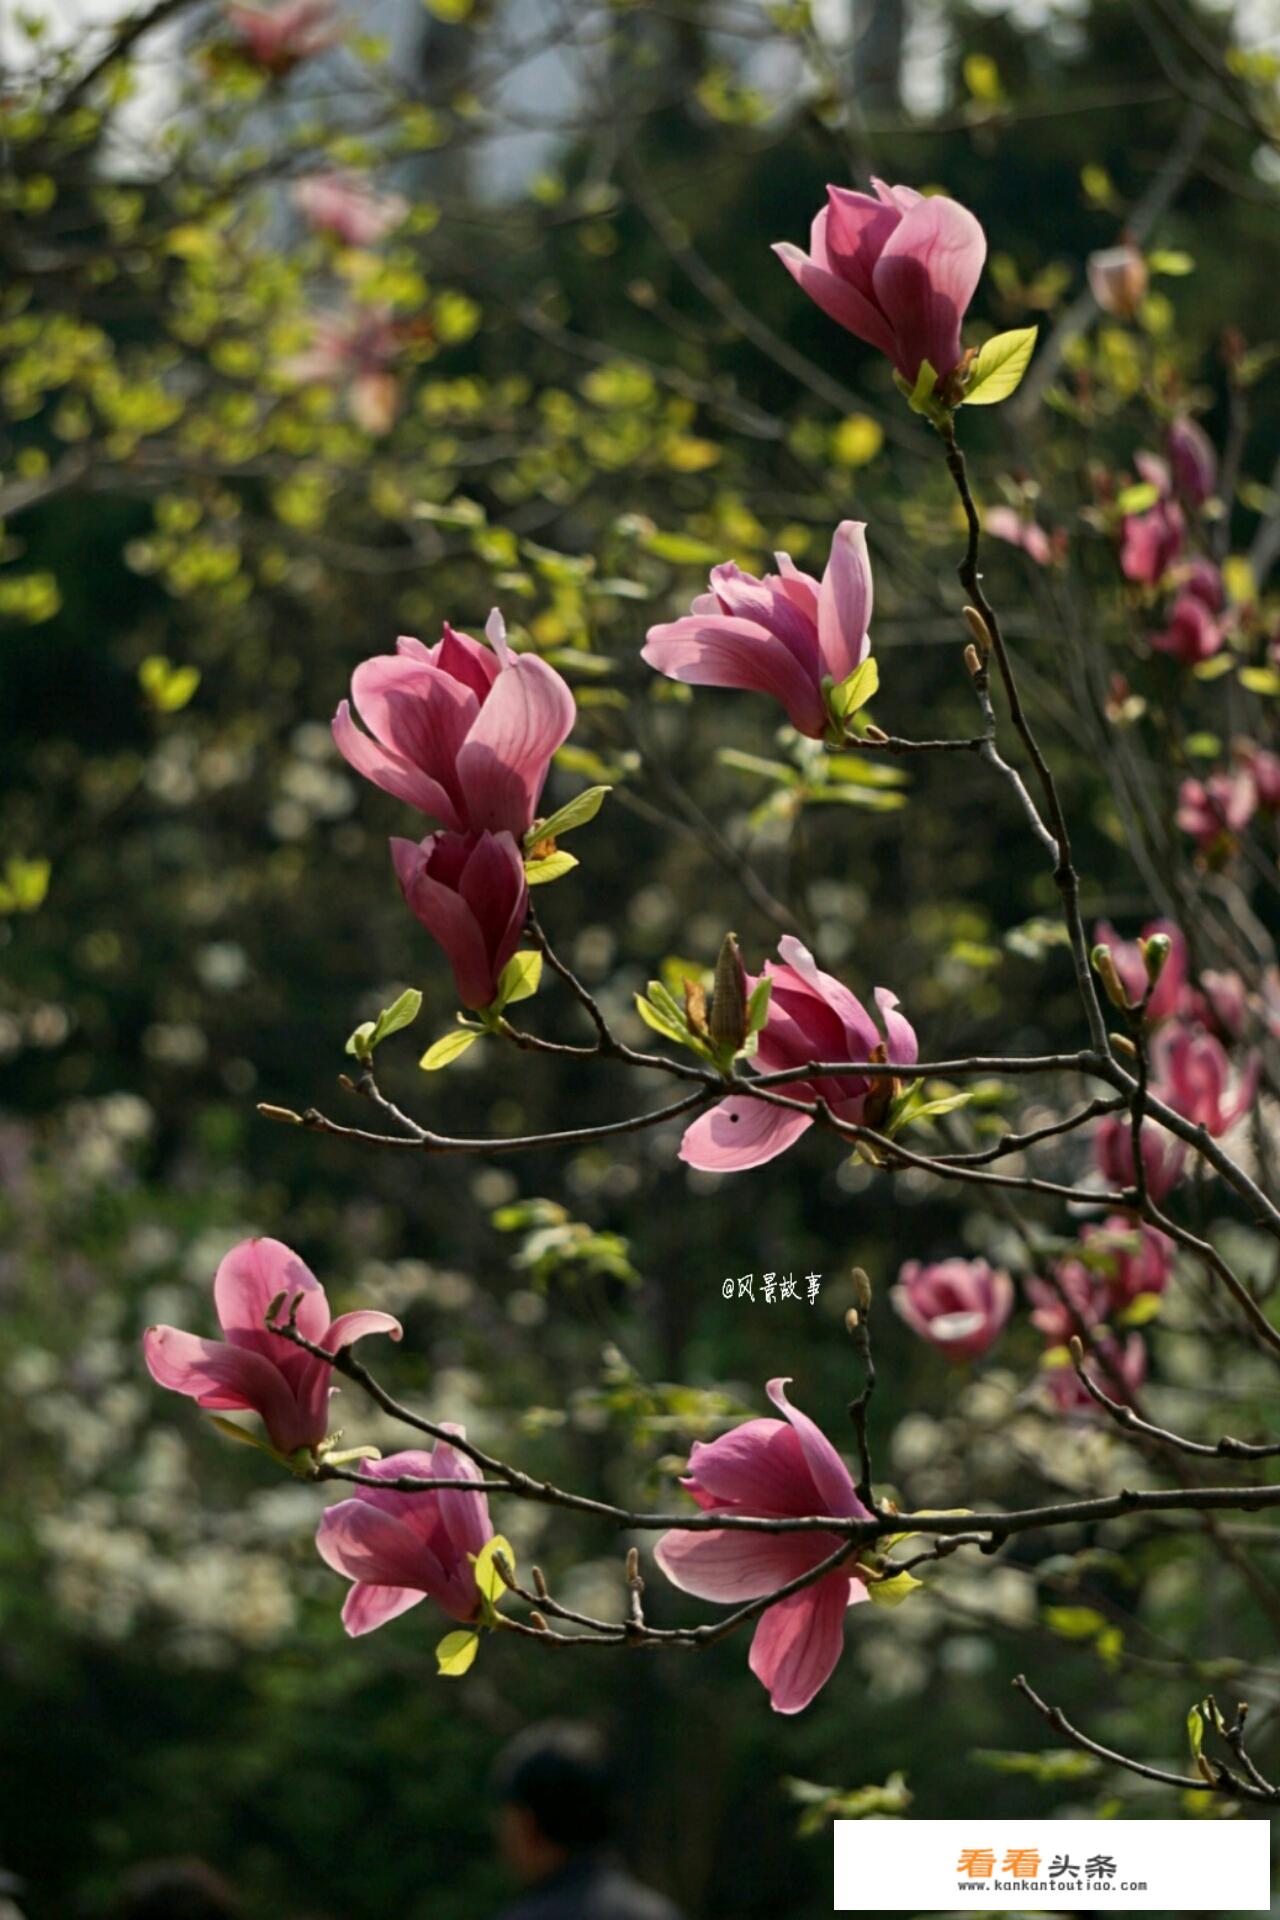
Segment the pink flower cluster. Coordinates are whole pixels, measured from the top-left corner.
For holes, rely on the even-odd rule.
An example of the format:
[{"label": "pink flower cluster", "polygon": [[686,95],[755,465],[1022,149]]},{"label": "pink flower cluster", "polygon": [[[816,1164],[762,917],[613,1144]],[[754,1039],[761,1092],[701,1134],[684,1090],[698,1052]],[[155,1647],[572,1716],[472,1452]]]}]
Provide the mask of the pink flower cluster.
[{"label": "pink flower cluster", "polygon": [[1078,1254],[1069,1254],[1054,1265],[1049,1279],[1030,1277],[1025,1286],[1033,1309],[1030,1320],[1047,1340],[1043,1377],[1052,1404],[1062,1413],[1092,1415],[1101,1411],[1081,1383],[1065,1349],[1073,1336],[1083,1343],[1089,1375],[1110,1399],[1133,1405],[1146,1377],[1147,1357],[1145,1341],[1136,1327],[1124,1332],[1125,1321],[1144,1312],[1139,1303],[1164,1294],[1172,1269],[1172,1244],[1165,1235],[1122,1214],[1082,1229]]},{"label": "pink flower cluster", "polygon": [[1176,819],[1178,826],[1193,839],[1210,864],[1222,860],[1233,852],[1240,836],[1259,811],[1274,815],[1280,811],[1280,757],[1248,740],[1235,740],[1231,762],[1202,780],[1192,776],[1181,782]]},{"label": "pink flower cluster", "polygon": [[355,668],[351,697],[369,732],[357,726],[348,701],[341,702],[333,722],[334,739],[350,766],[374,784],[436,821],[441,829],[420,842],[392,839],[394,867],[407,905],[449,958],[460,1000],[476,1010],[493,1002],[503,969],[517,948],[529,906],[521,843],[532,823],[553,756],[572,729],[576,711],[573,696],[560,674],[535,655],[516,655],[507,644],[504,622],[495,609],[486,627],[487,646],[445,624],[442,639],[433,647],[403,636],[394,655],[372,657]]},{"label": "pink flower cluster", "polygon": [[1204,430],[1190,417],[1175,418],[1168,431],[1165,457],[1141,453],[1135,462],[1144,482],[1158,490],[1156,502],[1142,512],[1124,516],[1121,525],[1120,568],[1129,581],[1165,597],[1164,626],[1152,636],[1152,647],[1191,667],[1215,655],[1225,642],[1225,595],[1220,571],[1208,557],[1188,550],[1188,518],[1196,524],[1213,495],[1217,477],[1217,456]]}]

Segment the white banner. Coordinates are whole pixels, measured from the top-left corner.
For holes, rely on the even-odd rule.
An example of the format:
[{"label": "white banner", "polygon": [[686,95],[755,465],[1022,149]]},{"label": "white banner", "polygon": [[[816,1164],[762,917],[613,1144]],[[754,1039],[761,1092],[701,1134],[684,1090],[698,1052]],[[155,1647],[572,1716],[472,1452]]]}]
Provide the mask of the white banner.
[{"label": "white banner", "polygon": [[1270,1823],[1266,1820],[1003,1820],[977,1816],[959,1820],[835,1821],[835,1912],[984,1913],[1004,1909],[1058,1911],[1266,1912],[1270,1910]]}]

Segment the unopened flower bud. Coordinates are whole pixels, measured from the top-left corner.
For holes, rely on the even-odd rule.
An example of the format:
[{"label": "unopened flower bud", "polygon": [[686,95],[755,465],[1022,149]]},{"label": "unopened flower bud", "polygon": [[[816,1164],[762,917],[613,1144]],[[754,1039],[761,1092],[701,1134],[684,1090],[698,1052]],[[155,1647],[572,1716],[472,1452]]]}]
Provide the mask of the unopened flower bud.
[{"label": "unopened flower bud", "polygon": [[724,938],[716,966],[710,1022],[710,1036],[714,1044],[737,1051],[743,1044],[747,1034],[747,996],[746,975],[736,935],[729,932]]},{"label": "unopened flower bud", "polygon": [[978,648],[970,642],[966,647],[964,653],[964,659],[967,670],[973,678],[977,679],[984,671],[983,662]]},{"label": "unopened flower bud", "polygon": [[886,744],[890,736],[884,730],[869,721],[863,728],[863,738],[876,744]]},{"label": "unopened flower bud", "polygon": [[549,1589],[544,1574],[539,1566],[534,1565],[531,1570],[531,1575],[535,1591],[540,1598],[545,1600],[550,1598]]},{"label": "unopened flower bud", "polygon": [[1137,1058],[1137,1048],[1131,1036],[1123,1034],[1112,1033],[1108,1036],[1113,1049],[1130,1058]]},{"label": "unopened flower bud", "polygon": [[1172,950],[1172,941],[1168,934],[1155,934],[1140,943],[1147,977],[1153,987],[1157,984]]},{"label": "unopened flower bud", "polygon": [[550,1632],[549,1623],[540,1611],[532,1610],[529,1616],[530,1624],[540,1633]]},{"label": "unopened flower bud", "polygon": [[1094,969],[1101,980],[1108,997],[1119,1010],[1128,1011],[1130,1005],[1109,946],[1099,943],[1092,951],[1091,959]]},{"label": "unopened flower bud", "polygon": [[851,1336],[857,1333],[860,1323],[860,1316],[858,1310],[850,1307],[845,1314],[844,1323],[847,1331]]},{"label": "unopened flower bud", "polygon": [[1070,1338],[1068,1344],[1073,1364],[1076,1368],[1080,1368],[1084,1361],[1084,1351],[1083,1344],[1079,1336],[1073,1334]]},{"label": "unopened flower bud", "polygon": [[629,1583],[634,1583],[639,1577],[640,1562],[638,1549],[634,1546],[628,1549],[626,1560],[626,1577]]},{"label": "unopened flower bud", "polygon": [[860,1267],[854,1267],[851,1276],[859,1307],[865,1314],[870,1308],[873,1290],[869,1275]]},{"label": "unopened flower bud", "polygon": [[1133,318],[1147,290],[1148,268],[1142,253],[1128,240],[1117,246],[1095,252],[1088,257],[1087,272],[1089,286],[1096,302],[1103,311],[1124,319]]},{"label": "unopened flower bud", "polygon": [[266,1103],[259,1103],[257,1109],[260,1114],[269,1119],[291,1125],[303,1125],[302,1116],[293,1110]]},{"label": "unopened flower bud", "polygon": [[990,651],[993,643],[990,630],[985,619],[978,609],[971,605],[966,605],[962,611],[972,638],[983,656]]}]

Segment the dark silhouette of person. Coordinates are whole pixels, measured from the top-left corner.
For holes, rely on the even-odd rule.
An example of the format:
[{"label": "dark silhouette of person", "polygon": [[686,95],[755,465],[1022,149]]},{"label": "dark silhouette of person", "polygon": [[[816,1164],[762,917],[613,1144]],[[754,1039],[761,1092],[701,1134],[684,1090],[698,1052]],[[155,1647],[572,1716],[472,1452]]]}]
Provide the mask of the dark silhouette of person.
[{"label": "dark silhouette of person", "polygon": [[242,1920],[243,1908],[225,1880],[204,1861],[190,1857],[143,1861],[128,1871],[123,1880],[115,1920]]},{"label": "dark silhouette of person", "polygon": [[682,1920],[669,1900],[642,1885],[622,1865],[613,1852],[616,1783],[603,1739],[594,1728],[580,1723],[550,1722],[524,1730],[503,1752],[494,1771],[494,1791],[499,1804],[498,1833],[502,1856],[526,1892],[499,1915],[499,1920]]}]

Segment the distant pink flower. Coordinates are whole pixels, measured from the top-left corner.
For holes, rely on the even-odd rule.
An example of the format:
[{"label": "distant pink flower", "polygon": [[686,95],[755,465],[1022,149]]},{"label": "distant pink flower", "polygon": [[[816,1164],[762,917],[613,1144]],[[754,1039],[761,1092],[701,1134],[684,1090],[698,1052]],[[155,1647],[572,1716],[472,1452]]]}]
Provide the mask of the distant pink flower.
[{"label": "distant pink flower", "polygon": [[1183,416],[1174,420],[1168,429],[1167,444],[1174,482],[1179,493],[1195,509],[1202,507],[1213,495],[1217,477],[1217,455],[1204,429],[1193,419]]},{"label": "distant pink flower", "polygon": [[[1157,1205],[1170,1193],[1181,1176],[1187,1151],[1185,1142],[1149,1122],[1142,1128],[1142,1157],[1148,1192]],[[1131,1189],[1135,1183],[1132,1131],[1128,1117],[1109,1114],[1099,1122],[1094,1138],[1095,1161],[1108,1186],[1117,1189]]]},{"label": "distant pink flower", "polygon": [[1141,251],[1131,243],[1123,242],[1117,246],[1093,252],[1087,259],[1087,278],[1094,299],[1103,311],[1120,318],[1131,319],[1136,313],[1146,292],[1148,281],[1148,269]]},{"label": "distant pink flower", "polygon": [[1181,552],[1186,524],[1181,509],[1173,500],[1162,499],[1141,514],[1130,514],[1123,517],[1121,531],[1121,567],[1126,579],[1147,585],[1157,585],[1178,559]]},{"label": "distant pink flower", "polygon": [[1069,1258],[1056,1263],[1051,1280],[1028,1276],[1025,1290],[1034,1308],[1030,1317],[1033,1325],[1054,1344],[1065,1344],[1074,1334],[1083,1337],[1106,1319],[1108,1305],[1107,1290],[1100,1276],[1078,1259]]},{"label": "distant pink flower", "polygon": [[[754,1419],[710,1443],[694,1443],[684,1486],[704,1512],[759,1518],[868,1518],[845,1463],[817,1426],[787,1401],[785,1377],[769,1381],[767,1393],[785,1420]],[[794,1714],[808,1705],[832,1674],[842,1651],[846,1608],[867,1598],[865,1583],[852,1560],[765,1610],[755,1628],[749,1668],[768,1690],[774,1711]],[[814,1568],[839,1548],[840,1536],[819,1531],[770,1534],[722,1528],[703,1532],[669,1531],[658,1542],[654,1555],[665,1576],[677,1587],[700,1598],[736,1605],[764,1597]]]},{"label": "distant pink flower", "polygon": [[1100,921],[1094,926],[1093,941],[1108,947],[1128,1000],[1134,1005],[1139,1004],[1149,984],[1141,943],[1155,936],[1168,937],[1170,949],[1148,1007],[1148,1022],[1154,1025],[1182,1010],[1188,982],[1188,954],[1186,940],[1179,928],[1169,920],[1155,919],[1145,925],[1138,940],[1123,940],[1109,921]]},{"label": "distant pink flower", "polygon": [[1175,819],[1179,828],[1192,837],[1203,850],[1215,849],[1221,844],[1228,846],[1247,826],[1258,807],[1258,792],[1252,775],[1245,767],[1216,772],[1203,782],[1197,778],[1186,778],[1181,782]]},{"label": "distant pink flower", "polygon": [[1187,591],[1178,595],[1171,610],[1166,627],[1152,638],[1152,646],[1157,650],[1171,655],[1187,666],[1193,666],[1217,653],[1223,645],[1223,634],[1221,626],[1199,596]]},{"label": "distant pink flower", "polygon": [[397,876],[408,907],[445,952],[452,968],[458,995],[464,1006],[477,1010],[491,1005],[503,970],[518,948],[528,909],[528,893],[521,853],[511,834],[485,832],[478,835],[439,832],[418,843],[394,837],[390,844]]},{"label": "distant pink flower", "polygon": [[227,20],[247,57],[276,77],[282,77],[302,61],[324,51],[336,43],[340,30],[331,0],[280,0],[280,4],[267,7],[232,5],[227,8]]},{"label": "distant pink flower", "polygon": [[[1091,1380],[1113,1401],[1133,1405],[1146,1379],[1147,1351],[1141,1335],[1135,1330],[1122,1342],[1111,1336],[1104,1336],[1087,1351],[1085,1366]],[[1106,1417],[1081,1384],[1073,1366],[1064,1360],[1063,1364],[1046,1367],[1041,1376],[1056,1407],[1061,1413]]]},{"label": "distant pink flower", "polygon": [[983,517],[984,530],[991,536],[1022,549],[1035,563],[1043,567],[1051,565],[1053,558],[1053,543],[1048,533],[1036,522],[1008,506],[997,506],[988,510]]},{"label": "distant pink flower", "polygon": [[1191,998],[1189,1012],[1202,1025],[1228,1043],[1239,1039],[1246,1027],[1249,1009],[1247,990],[1240,974],[1233,970],[1203,969],[1199,977],[1199,990]]},{"label": "distant pink flower", "polygon": [[1280,757],[1248,740],[1236,740],[1235,747],[1239,766],[1247,771],[1253,782],[1259,806],[1266,811],[1274,811],[1280,807]]},{"label": "distant pink flower", "polygon": [[[354,1497],[327,1508],[315,1534],[317,1549],[328,1565],[354,1583],[341,1611],[346,1632],[354,1637],[375,1629],[429,1597],[453,1619],[468,1623],[480,1613],[480,1595],[475,1578],[474,1559],[493,1536],[485,1493],[464,1488],[410,1492],[361,1487]],[[410,1450],[360,1465],[360,1480],[405,1478],[480,1481],[480,1473],[469,1457],[443,1440],[430,1451]],[[445,1431],[465,1438],[464,1428],[451,1426]]]},{"label": "distant pink flower", "polygon": [[777,243],[773,249],[800,286],[829,317],[890,359],[906,383],[914,388],[922,362],[927,360],[943,383],[962,359],[961,324],[977,284],[986,255],[986,237],[976,217],[958,203],[943,196],[923,197],[913,189],[872,180],[873,196],[829,185],[828,203],[813,220],[809,254],[789,243]]},{"label": "distant pink flower", "polygon": [[553,756],[569,734],[577,714],[573,696],[560,674],[534,654],[515,655],[507,644],[502,617],[495,608],[486,627],[489,648],[445,624],[441,641],[430,649],[414,638],[401,637],[397,654],[364,660],[352,676],[352,697],[373,738],[356,727],[348,702],[342,701],[333,720],[333,736],[344,757],[365,778],[454,831],[505,831],[520,839],[532,823]]},{"label": "distant pink flower", "polygon": [[1154,1044],[1152,1064],[1160,1096],[1185,1118],[1217,1138],[1241,1120],[1254,1104],[1261,1065],[1256,1054],[1249,1055],[1238,1078],[1234,1079],[1231,1062],[1220,1042],[1212,1035],[1180,1024],[1165,1029]]},{"label": "distant pink flower", "polygon": [[297,180],[291,188],[291,200],[313,231],[331,234],[346,246],[365,247],[375,245],[401,222],[408,210],[408,202],[399,194],[379,194],[360,176],[341,172],[316,173]]},{"label": "distant pink flower", "polygon": [[1100,1224],[1085,1226],[1081,1238],[1102,1263],[1096,1270],[1105,1289],[1108,1314],[1121,1313],[1142,1295],[1163,1295],[1172,1271],[1174,1243],[1158,1229],[1137,1222],[1124,1215],[1112,1215]]},{"label": "distant pink flower", "polygon": [[158,1384],[192,1398],[206,1410],[253,1410],[263,1419],[272,1447],[285,1456],[327,1437],[332,1366],[265,1329],[269,1306],[280,1293],[287,1296],[284,1313],[295,1295],[302,1295],[295,1320],[300,1334],[333,1354],[368,1333],[385,1332],[398,1341],[402,1333],[398,1321],[383,1312],[362,1309],[331,1319],[324,1289],[294,1251],[276,1240],[263,1238],[241,1242],[221,1261],[214,1283],[214,1300],[224,1340],[207,1339],[166,1326],[148,1328],[143,1341],[146,1364]]},{"label": "distant pink flower", "polygon": [[402,394],[401,379],[395,370],[403,344],[403,330],[385,308],[354,307],[344,312],[323,314],[314,321],[310,346],[280,363],[279,374],[294,385],[329,384],[345,386],[348,410],[357,427],[376,438],[390,431],[398,415]]},{"label": "distant pink flower", "polygon": [[844,521],[837,527],[821,583],[795,567],[787,554],[776,555],[779,572],[756,579],[730,562],[711,570],[711,592],[696,599],[690,615],[649,629],[641,658],[667,677],[689,684],[748,689],[768,693],[784,707],[794,727],[811,738],[822,738],[829,725],[823,682],[842,683],[869,656],[873,587],[863,522]]},{"label": "distant pink flower", "polygon": [[[818,968],[809,950],[790,934],[779,942],[781,964],[766,960],[763,973],[773,981],[768,1016],[759,1038],[756,1065],[763,1074],[823,1062],[891,1062],[909,1067],[917,1059],[917,1035],[897,1010],[897,996],[881,987],[874,994],[884,1033],[849,989]],[[695,1121],[684,1134],[679,1157],[695,1168],[717,1172],[739,1171],[762,1165],[787,1149],[814,1123],[810,1115],[747,1096],[731,1096]],[[835,1117],[850,1122],[875,1124],[883,1116],[893,1089],[888,1077],[848,1076],[788,1082],[776,1090],[790,1099],[809,1102],[824,1099]],[[757,982],[748,978],[748,992]]]},{"label": "distant pink flower", "polygon": [[985,1260],[954,1258],[932,1263],[905,1262],[890,1296],[895,1310],[909,1327],[950,1359],[963,1362],[977,1358],[992,1346],[1008,1321],[1014,1302],[1013,1284],[1007,1272],[992,1269]]},{"label": "distant pink flower", "polygon": [[1177,568],[1174,577],[1181,594],[1188,594],[1201,602],[1210,613],[1220,614],[1225,606],[1225,591],[1220,569],[1204,556],[1192,556]]}]

